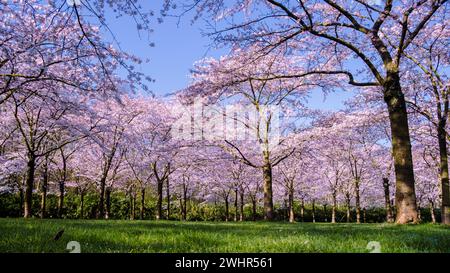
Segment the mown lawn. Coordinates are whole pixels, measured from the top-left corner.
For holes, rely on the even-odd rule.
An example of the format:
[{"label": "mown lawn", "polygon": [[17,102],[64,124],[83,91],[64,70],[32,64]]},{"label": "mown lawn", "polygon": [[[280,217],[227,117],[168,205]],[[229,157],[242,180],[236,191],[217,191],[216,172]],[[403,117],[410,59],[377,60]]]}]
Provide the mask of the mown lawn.
[{"label": "mown lawn", "polygon": [[[27,219],[0,219],[0,252],[68,252],[65,247],[69,241],[79,241],[82,252],[270,252],[369,252],[366,245],[372,240],[380,243],[382,252],[450,252],[450,227],[428,224],[403,226],[388,224],[352,224],[300,223],[293,224],[285,223],[254,222],[232,223],[201,222],[94,220],[49,220]],[[63,228],[64,234],[55,242],[54,237]]]}]

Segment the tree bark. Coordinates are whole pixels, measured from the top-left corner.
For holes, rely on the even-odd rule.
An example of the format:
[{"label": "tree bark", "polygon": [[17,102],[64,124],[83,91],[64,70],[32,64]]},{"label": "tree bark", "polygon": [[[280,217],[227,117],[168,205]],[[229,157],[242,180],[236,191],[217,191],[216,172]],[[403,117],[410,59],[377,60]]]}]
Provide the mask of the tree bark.
[{"label": "tree bark", "polygon": [[442,202],[441,209],[441,221],[443,224],[450,225],[450,188],[449,179],[448,162],[447,143],[446,139],[445,122],[440,122],[438,128],[439,151],[440,155],[440,175],[441,185],[442,199],[441,204]]},{"label": "tree bark", "polygon": [[104,213],[105,208],[104,206],[105,198],[105,194],[106,180],[107,174],[103,173],[103,174],[100,180],[100,194],[98,208],[97,219],[101,219],[105,217],[105,211]]},{"label": "tree bark", "polygon": [[32,193],[34,185],[35,166],[36,162],[36,158],[34,154],[30,153],[28,155],[27,169],[27,173],[25,189],[24,208],[24,218],[30,218],[32,215]]},{"label": "tree bark", "polygon": [[244,221],[244,190],[241,186],[240,193],[240,214],[239,221]]},{"label": "tree bark", "polygon": [[317,222],[315,220],[315,200],[313,200],[312,203],[312,219],[313,223]]},{"label": "tree bark", "polygon": [[43,166],[43,177],[41,188],[41,205],[40,218],[43,219],[46,217],[46,202],[47,198],[48,182],[48,164],[47,160],[49,160],[46,158],[44,163]]},{"label": "tree bark", "polygon": [[229,218],[229,204],[228,197],[226,197],[225,199],[224,197],[225,205],[225,221],[228,222]]},{"label": "tree bark", "polygon": [[390,200],[390,196],[389,179],[385,177],[384,179],[383,177],[383,184],[384,192],[385,204],[386,216],[386,220],[388,223],[392,223],[394,220],[392,213],[392,208]]},{"label": "tree bark", "polygon": [[162,210],[163,192],[163,181],[157,179],[157,201],[156,216],[156,220],[158,220],[162,219]]},{"label": "tree bark", "polygon": [[295,222],[294,207],[294,194],[293,189],[289,189],[288,205],[289,211],[289,222],[291,223]]},{"label": "tree bark", "polygon": [[182,214],[182,219],[185,220],[187,219],[187,188],[185,184],[183,184],[183,197]]},{"label": "tree bark", "polygon": [[273,202],[272,181],[272,166],[270,165],[268,152],[264,152],[264,161],[265,163],[263,168],[264,190],[264,219],[269,221],[273,220]]},{"label": "tree bark", "polygon": [[301,202],[300,211],[300,217],[302,222],[304,222],[304,201],[302,198]]},{"label": "tree bark", "polygon": [[84,217],[84,191],[81,191],[80,194],[80,216],[82,220]]},{"label": "tree bark", "polygon": [[58,218],[62,218],[63,210],[64,199],[65,189],[65,183],[64,181],[60,181],[59,184],[59,189],[58,204],[58,208],[57,215],[58,213]]},{"label": "tree bark", "polygon": [[333,193],[332,196],[332,216],[331,223],[336,223],[336,208],[337,206],[336,193]]},{"label": "tree bark", "polygon": [[356,218],[356,222],[357,224],[361,223],[361,214],[360,197],[360,179],[359,177],[355,179],[355,200]]},{"label": "tree bark", "polygon": [[145,187],[142,187],[141,190],[141,198],[140,215],[140,219],[143,220],[144,220],[145,214],[144,216],[145,212]]},{"label": "tree bark", "polygon": [[252,199],[252,220],[255,221],[256,221],[257,215],[257,206],[256,197]]},{"label": "tree bark", "polygon": [[234,217],[234,221],[237,222],[238,218],[238,189],[236,186],[235,191],[234,206],[235,210]]},{"label": "tree bark", "polygon": [[167,176],[166,181],[166,194],[167,208],[166,215],[167,219],[170,219],[171,211],[171,207],[170,192],[170,188],[169,179]]},{"label": "tree bark", "polygon": [[346,210],[346,222],[348,223],[350,222],[351,212],[351,201],[350,194],[348,193],[345,194]]},{"label": "tree bark", "polygon": [[105,202],[106,208],[104,217],[105,219],[109,219],[110,218],[111,200],[111,188],[109,187],[107,187],[105,191]]},{"label": "tree bark", "polygon": [[62,177],[60,182],[59,180],[59,193],[58,206],[58,210],[57,212],[58,218],[62,218],[64,203],[65,187],[65,183],[67,176],[67,167],[66,156],[65,158],[62,148],[61,151],[61,155],[63,166],[63,172]]},{"label": "tree bark", "polygon": [[433,200],[429,200],[430,211],[431,219],[433,224],[436,223],[435,210],[434,204]]},{"label": "tree bark", "polygon": [[327,204],[325,204],[323,205],[324,217],[324,222],[328,222],[327,215]]},{"label": "tree bark", "polygon": [[418,219],[417,210],[415,190],[415,186],[411,148],[411,144],[405,98],[401,88],[398,71],[388,71],[383,84],[384,94],[384,99],[388,107],[392,142],[392,151],[394,159],[394,166],[396,177],[396,182],[395,203],[397,212],[396,215],[396,223],[400,224],[413,223],[417,223]]}]

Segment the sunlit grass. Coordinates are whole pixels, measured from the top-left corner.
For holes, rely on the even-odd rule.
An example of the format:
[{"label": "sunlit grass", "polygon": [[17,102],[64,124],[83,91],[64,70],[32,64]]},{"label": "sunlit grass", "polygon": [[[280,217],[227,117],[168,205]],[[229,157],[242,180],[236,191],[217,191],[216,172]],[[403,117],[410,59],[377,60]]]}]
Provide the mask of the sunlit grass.
[{"label": "sunlit grass", "polygon": [[[371,240],[381,243],[381,252],[450,252],[450,228],[442,225],[410,225],[406,226],[382,224],[359,224],[294,223],[245,222],[241,223],[205,222],[145,221],[109,220],[49,220],[27,219],[0,219],[0,252],[66,252],[66,246],[69,241],[78,241],[81,246],[81,252],[241,252],[368,252],[367,245]],[[62,237],[56,241],[52,239],[60,229],[65,229]]]}]

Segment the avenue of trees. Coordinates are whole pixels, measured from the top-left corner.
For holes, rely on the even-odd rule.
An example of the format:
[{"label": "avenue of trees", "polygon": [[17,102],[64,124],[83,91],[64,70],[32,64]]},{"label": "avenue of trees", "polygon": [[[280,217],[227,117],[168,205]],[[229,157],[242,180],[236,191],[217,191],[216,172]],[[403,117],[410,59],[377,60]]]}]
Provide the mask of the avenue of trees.
[{"label": "avenue of trees", "polygon": [[[450,190],[448,168],[448,142],[450,35],[448,0],[369,1],[309,0],[288,1],[256,0],[204,0],[186,1],[166,0],[161,12],[162,16],[191,14],[196,21],[200,18],[210,21],[210,37],[216,45],[229,48],[228,54],[219,58],[204,58],[193,65],[190,84],[167,98],[157,97],[147,92],[146,76],[134,70],[134,65],[142,61],[103,39],[103,31],[109,31],[104,9],[114,9],[117,15],[133,17],[139,31],[150,31],[151,16],[133,0],[109,1],[31,1],[8,0],[0,2],[0,103],[0,197],[3,216],[18,216],[3,209],[8,205],[24,217],[166,219],[190,220],[203,213],[201,218],[231,220],[279,219],[362,223],[371,215],[371,221],[395,222],[401,224],[421,222],[425,211],[430,221],[450,224]],[[320,93],[325,96],[332,92],[350,92],[352,96],[341,110],[327,111],[311,108],[309,101],[311,94]]]}]

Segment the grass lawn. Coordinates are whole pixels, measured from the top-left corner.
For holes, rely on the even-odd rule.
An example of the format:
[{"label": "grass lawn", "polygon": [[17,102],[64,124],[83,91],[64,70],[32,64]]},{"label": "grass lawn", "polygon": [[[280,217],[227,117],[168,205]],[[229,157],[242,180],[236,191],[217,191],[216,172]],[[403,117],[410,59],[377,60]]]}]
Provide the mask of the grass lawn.
[{"label": "grass lawn", "polygon": [[[238,223],[151,221],[101,220],[49,220],[27,219],[5,219],[0,219],[0,252],[66,252],[66,246],[69,241],[78,241],[81,246],[81,252],[369,252],[366,245],[371,241],[378,241],[381,245],[381,252],[450,252],[450,227],[428,224],[403,226],[388,224],[351,224],[301,223],[291,224],[287,223],[249,222]],[[53,240],[56,233],[63,228],[65,232],[58,241]]]}]

